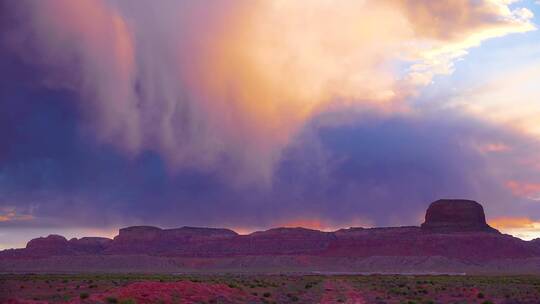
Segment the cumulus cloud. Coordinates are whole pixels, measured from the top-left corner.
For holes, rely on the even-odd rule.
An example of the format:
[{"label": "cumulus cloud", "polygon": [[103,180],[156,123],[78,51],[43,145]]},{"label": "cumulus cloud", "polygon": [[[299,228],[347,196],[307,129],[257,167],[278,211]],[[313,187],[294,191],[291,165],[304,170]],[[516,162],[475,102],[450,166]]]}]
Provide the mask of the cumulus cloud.
[{"label": "cumulus cloud", "polygon": [[513,180],[506,181],[506,186],[511,190],[514,195],[521,197],[528,198],[534,200],[540,200],[540,183],[521,182]]},{"label": "cumulus cloud", "polygon": [[525,50],[515,50],[515,54],[521,54],[525,59],[520,62],[516,61],[503,73],[495,73],[491,75],[487,75],[475,85],[461,91],[459,95],[452,98],[451,103],[463,107],[466,111],[485,118],[496,123],[508,125],[510,127],[540,138],[540,125],[537,118],[540,113],[540,105],[534,101],[540,98],[540,88],[536,85],[540,79],[540,61],[538,57],[540,50],[537,44],[528,46]]},{"label": "cumulus cloud", "polygon": [[[1,231],[9,231],[0,243],[19,240],[17,244],[46,233],[57,233],[69,235],[113,235],[119,227],[139,224],[175,227],[186,225],[228,227],[244,232],[278,226],[305,226],[327,230],[351,226],[418,225],[423,219],[423,214],[429,202],[442,197],[464,197],[480,201],[486,208],[488,219],[504,216],[530,216],[532,221],[539,221],[533,215],[540,214],[540,204],[515,195],[505,186],[508,180],[532,182],[540,177],[535,167],[523,161],[534,161],[540,145],[527,136],[453,110],[434,111],[425,109],[396,112],[383,111],[375,106],[337,106],[311,117],[285,148],[275,165],[274,177],[269,187],[232,186],[227,179],[232,172],[217,172],[185,168],[174,174],[168,172],[166,163],[158,152],[148,151],[129,159],[110,145],[99,144],[77,132],[78,110],[69,91],[44,89],[27,85],[42,76],[32,68],[17,64],[11,66],[12,58],[0,55],[0,66],[12,71],[23,71],[22,76],[1,78],[0,97],[0,133],[2,140],[0,147],[0,206],[15,208],[16,215],[32,215],[32,220],[0,222]],[[97,226],[108,231],[94,231]]]},{"label": "cumulus cloud", "polygon": [[420,41],[428,46],[417,50],[420,61],[412,65],[410,75],[412,82],[419,84],[428,84],[436,74],[449,74],[453,72],[455,61],[467,54],[467,49],[480,45],[485,39],[503,36],[512,33],[534,30],[535,26],[530,22],[533,16],[532,12],[526,8],[519,8],[512,10],[509,5],[516,1],[498,0],[477,1],[459,0],[443,2],[424,1],[420,4],[416,1],[401,0],[396,2],[405,7],[405,11]]},{"label": "cumulus cloud", "polygon": [[305,122],[329,102],[374,104],[391,110],[400,109],[399,101],[414,93],[417,87],[430,82],[434,75],[451,73],[454,60],[463,56],[468,48],[478,45],[485,39],[533,29],[531,12],[523,8],[511,9],[508,1],[487,0],[479,1],[456,0],[447,2],[391,0],[383,1],[312,1],[308,3],[293,1],[215,1],[211,3],[199,1],[72,1],[20,1],[12,5],[17,11],[19,29],[11,33],[9,44],[26,51],[26,58],[52,69],[47,81],[49,85],[70,87],[80,94],[80,105],[89,131],[105,142],[115,145],[133,155],[146,150],[158,151],[167,161],[170,168],[193,167],[237,173],[233,179],[268,181],[283,149]]}]

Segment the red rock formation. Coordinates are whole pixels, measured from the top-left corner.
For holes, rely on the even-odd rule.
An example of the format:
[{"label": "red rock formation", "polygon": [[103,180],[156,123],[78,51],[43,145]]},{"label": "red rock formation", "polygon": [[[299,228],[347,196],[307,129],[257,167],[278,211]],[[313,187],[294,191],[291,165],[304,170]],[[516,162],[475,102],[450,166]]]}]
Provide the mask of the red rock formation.
[{"label": "red rock formation", "polygon": [[488,232],[477,232],[441,233],[431,232],[427,233],[418,227],[404,227],[402,228],[375,228],[358,231],[341,230],[336,232],[337,240],[324,252],[324,256],[362,257],[379,256],[439,256],[469,261],[479,261],[495,259],[526,258],[540,255],[540,249],[529,242],[507,235]]},{"label": "red rock formation", "polygon": [[213,246],[209,246],[204,249],[208,252],[212,252],[214,256],[218,254],[226,256],[251,255],[274,255],[297,254],[311,254],[315,255],[320,254],[336,239],[335,235],[332,233],[303,228],[275,228],[268,230],[255,232],[249,235],[241,236],[236,237],[225,243],[217,243]]},{"label": "red rock formation", "polygon": [[99,237],[84,237],[80,239],[74,238],[68,241],[65,237],[57,235],[48,235],[50,236],[33,239],[27,243],[27,245],[22,254],[24,256],[38,256],[70,255],[93,254],[101,254],[104,250],[112,241],[111,239]]},{"label": "red rock formation", "polygon": [[302,228],[277,228],[245,235],[239,235],[232,230],[224,229],[184,227],[175,229],[163,229],[147,226],[137,226],[120,229],[119,235],[112,240],[103,238],[86,238],[67,240],[63,237],[54,235],[30,241],[26,249],[0,252],[0,260],[24,257],[65,256],[72,255],[117,256],[138,255],[167,257],[203,258],[208,260],[228,258],[241,259],[248,257],[261,258],[283,256],[350,259],[397,256],[406,257],[441,257],[478,263],[496,259],[518,259],[534,257],[540,257],[540,241],[527,242],[508,235],[501,234],[486,223],[482,206],[474,201],[456,200],[440,200],[431,204],[426,213],[425,221],[422,226],[379,228],[357,228],[343,229],[333,232],[325,232]]},{"label": "red rock formation", "polygon": [[234,237],[239,234],[229,229],[205,228],[185,227],[173,229],[161,229],[156,227],[146,226],[135,226],[121,229],[120,228],[119,235],[115,237],[113,241],[104,251],[104,253],[111,254],[133,254],[142,253],[151,254],[180,255],[184,252],[190,252],[189,248],[196,246],[201,243],[217,241]]},{"label": "red rock formation", "polygon": [[111,244],[112,240],[108,238],[98,237],[84,237],[79,239],[75,238],[69,240],[69,247],[74,251],[78,253],[94,254],[98,254],[102,252]]},{"label": "red rock formation", "polygon": [[437,232],[465,232],[469,231],[499,233],[497,230],[489,226],[486,222],[483,207],[478,203],[471,200],[441,199],[430,204],[430,205],[426,212],[425,221],[421,226],[422,229],[426,231]]},{"label": "red rock formation", "polygon": [[48,235],[50,236],[33,239],[27,243],[26,250],[35,255],[56,255],[67,254],[71,253],[67,239],[65,237],[58,235]]}]

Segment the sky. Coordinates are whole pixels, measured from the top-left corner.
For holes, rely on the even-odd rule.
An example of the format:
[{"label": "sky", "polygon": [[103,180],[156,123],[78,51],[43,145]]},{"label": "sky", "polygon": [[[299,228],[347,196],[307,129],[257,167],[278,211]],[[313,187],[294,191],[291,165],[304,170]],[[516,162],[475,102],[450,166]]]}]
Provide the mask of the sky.
[{"label": "sky", "polygon": [[113,237],[119,228],[131,225],[227,227],[243,233],[274,227],[305,227],[329,231],[345,227],[420,225],[429,202],[442,198],[464,198],[477,200],[484,206],[489,223],[503,232],[525,239],[540,237],[540,39],[540,5],[539,1],[493,0],[339,0],[288,1],[280,0],[199,1],[87,0],[0,0],[0,248],[23,247],[29,239],[54,233],[68,237],[97,236]]}]

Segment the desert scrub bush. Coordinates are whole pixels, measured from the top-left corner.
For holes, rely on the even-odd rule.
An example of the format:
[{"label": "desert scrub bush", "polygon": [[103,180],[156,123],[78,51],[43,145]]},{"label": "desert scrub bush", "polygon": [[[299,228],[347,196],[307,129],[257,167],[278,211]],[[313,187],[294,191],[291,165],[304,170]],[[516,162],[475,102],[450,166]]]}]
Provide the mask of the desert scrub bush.
[{"label": "desert scrub bush", "polygon": [[89,296],[89,294],[85,292],[81,293],[80,293],[79,297],[81,298],[79,299],[87,299]]},{"label": "desert scrub bush", "polygon": [[107,297],[106,299],[106,303],[112,303],[110,304],[118,303],[118,299],[114,297]]},{"label": "desert scrub bush", "polygon": [[299,297],[293,294],[289,294],[291,293],[287,294],[287,296],[292,302],[296,302],[299,301]]},{"label": "desert scrub bush", "polygon": [[485,295],[481,292],[477,294],[477,296],[480,300],[481,299],[485,298]]}]

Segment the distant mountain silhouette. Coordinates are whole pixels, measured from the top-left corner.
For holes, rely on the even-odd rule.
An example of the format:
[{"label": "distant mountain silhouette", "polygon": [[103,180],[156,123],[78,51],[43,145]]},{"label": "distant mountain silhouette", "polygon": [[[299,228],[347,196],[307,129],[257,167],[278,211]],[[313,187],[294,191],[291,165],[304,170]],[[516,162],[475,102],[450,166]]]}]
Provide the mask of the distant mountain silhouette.
[{"label": "distant mountain silhouette", "polygon": [[136,226],[120,229],[119,234],[113,239],[89,237],[68,240],[62,236],[54,235],[31,240],[24,249],[5,250],[0,253],[0,271],[199,271],[214,270],[253,271],[269,269],[308,271],[363,271],[386,272],[412,271],[475,272],[540,272],[540,241],[526,241],[501,233],[486,223],[483,207],[475,201],[446,199],[433,202],[427,210],[424,223],[420,226],[377,228],[352,228],[329,232],[300,228],[278,228],[241,235],[228,229],[184,227],[173,229],[164,229],[148,226]]}]

